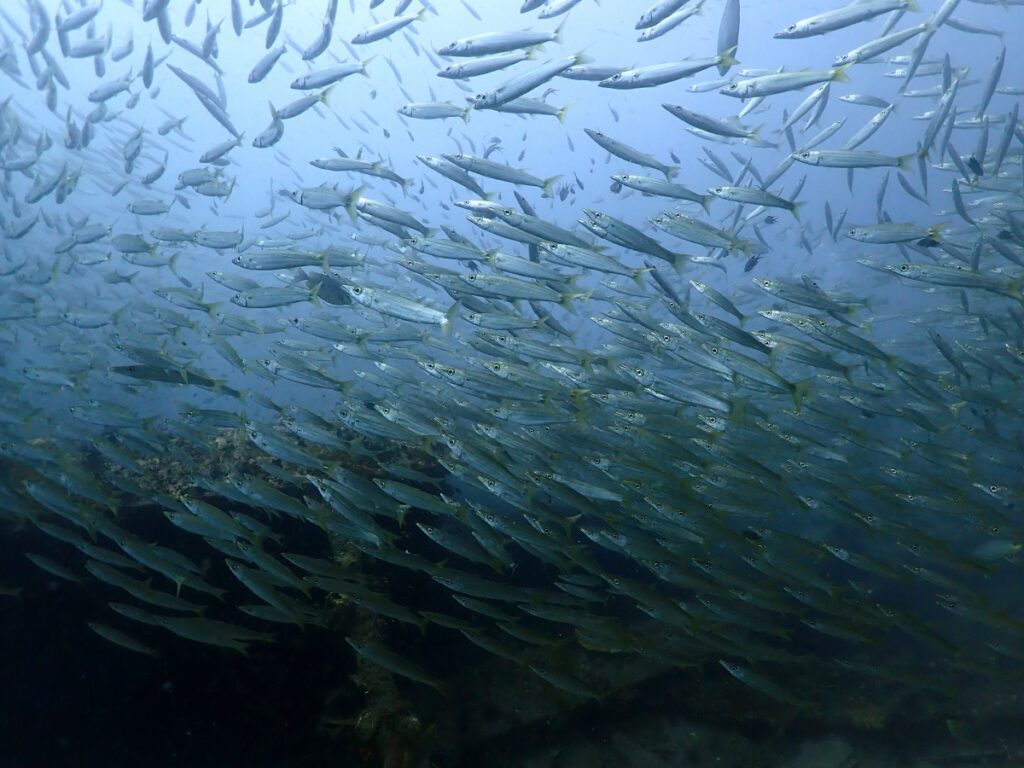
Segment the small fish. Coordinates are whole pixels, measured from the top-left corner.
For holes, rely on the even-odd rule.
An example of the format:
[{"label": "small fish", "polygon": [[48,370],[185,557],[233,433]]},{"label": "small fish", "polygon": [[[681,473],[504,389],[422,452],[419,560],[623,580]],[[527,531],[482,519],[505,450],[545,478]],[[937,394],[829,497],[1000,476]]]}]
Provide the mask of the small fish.
[{"label": "small fish", "polygon": [[359,642],[350,637],[346,637],[346,641],[359,655],[372,663],[400,676],[428,686],[443,694],[445,690],[441,682],[430,675],[418,665],[412,661],[397,654],[382,644],[375,642]]},{"label": "small fish", "polygon": [[372,43],[386,38],[412,23],[424,18],[427,9],[423,9],[416,13],[392,18],[364,30],[353,37],[351,41],[352,45],[360,45]]}]

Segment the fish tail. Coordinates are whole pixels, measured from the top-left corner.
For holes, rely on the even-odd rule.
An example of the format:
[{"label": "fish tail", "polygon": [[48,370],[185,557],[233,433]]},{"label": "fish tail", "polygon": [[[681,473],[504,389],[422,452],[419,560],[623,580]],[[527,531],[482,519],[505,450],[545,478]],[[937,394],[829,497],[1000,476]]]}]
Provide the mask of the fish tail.
[{"label": "fish tail", "polygon": [[663,170],[666,177],[666,180],[671,181],[678,173],[680,169],[676,166],[666,166]]},{"label": "fish tail", "polygon": [[352,223],[355,224],[358,220],[358,210],[357,206],[359,199],[359,193],[363,187],[361,186],[349,196],[349,199],[345,207]]},{"label": "fish tail", "polygon": [[699,202],[705,213],[710,214],[710,204],[714,197],[713,195],[703,195]]},{"label": "fish tail", "polygon": [[460,301],[455,301],[445,314],[445,316],[441,323],[442,332],[445,336],[449,336],[452,331],[452,324],[457,315],[458,308],[460,307],[461,303]]},{"label": "fish tail", "polygon": [[845,74],[846,70],[853,64],[845,64],[832,69],[830,80],[834,82],[845,83],[849,83],[849,77]]},{"label": "fish tail", "polygon": [[565,120],[565,115],[571,104],[571,102],[566,104],[560,108],[556,112],[556,116],[560,123],[564,124]]},{"label": "fish tail", "polygon": [[940,242],[942,241],[941,232],[948,226],[948,222],[940,222],[940,223],[933,225],[928,228],[928,238]]},{"label": "fish tail", "polygon": [[553,187],[554,183],[563,176],[560,174],[555,176],[544,179],[542,187],[543,191],[543,197],[549,198],[554,196]]},{"label": "fish tail", "polygon": [[911,12],[919,12],[920,8],[917,4],[916,0],[907,0],[905,10]]},{"label": "fish tail", "polygon": [[572,308],[573,301],[576,299],[582,299],[584,306],[588,306],[590,298],[593,294],[592,290],[589,291],[574,293],[568,293],[564,294],[560,304],[563,308],[568,310]]},{"label": "fish tail", "polygon": [[960,410],[966,405],[967,405],[967,401],[960,401],[959,403],[955,403],[949,406],[949,410],[954,418],[955,419],[959,417]]},{"label": "fish tail", "polygon": [[639,268],[631,271],[630,275],[636,284],[638,288],[643,288],[644,284],[643,277],[645,273],[652,271],[653,267],[648,267],[644,268]]},{"label": "fish tail", "polygon": [[741,63],[733,57],[737,50],[737,46],[733,46],[719,53],[719,65],[723,67],[730,68]]},{"label": "fish tail", "polygon": [[737,397],[732,400],[730,404],[729,415],[729,420],[735,424],[742,424],[746,418],[746,412],[749,402],[749,398]]},{"label": "fish tail", "polygon": [[1002,294],[1015,299],[1024,304],[1024,290],[1022,290],[1023,281],[1019,279],[1013,279],[1008,282],[1005,289]]},{"label": "fish tail", "polygon": [[566,15],[556,29],[553,38],[553,42],[561,45],[562,39],[562,34],[566,23],[570,15]]},{"label": "fish tail", "polygon": [[812,383],[815,381],[814,376],[795,383],[792,386],[792,397],[795,405],[798,409],[802,402],[810,392]]},{"label": "fish tail", "polygon": [[797,202],[793,201],[789,210],[797,221],[800,221],[799,210],[804,206],[804,202]]}]

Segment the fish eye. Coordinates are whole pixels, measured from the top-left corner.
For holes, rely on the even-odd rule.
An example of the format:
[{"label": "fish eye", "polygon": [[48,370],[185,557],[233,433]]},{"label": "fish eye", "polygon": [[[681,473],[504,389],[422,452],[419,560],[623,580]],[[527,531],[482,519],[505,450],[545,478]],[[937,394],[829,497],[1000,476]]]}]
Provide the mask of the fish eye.
[{"label": "fish eye", "polygon": [[905,263],[899,265],[899,270],[902,272],[907,272],[909,269],[909,265]]},{"label": "fish eye", "polygon": [[361,294],[363,291],[362,287],[357,286],[352,289],[353,293],[357,295]]},{"label": "fish eye", "polygon": [[785,31],[790,32],[794,32],[798,29],[796,24],[792,24],[787,27]]},{"label": "fish eye", "polygon": [[387,415],[391,413],[391,409],[385,406],[380,408],[380,412],[384,415]]},{"label": "fish eye", "polygon": [[617,82],[621,80],[622,79],[622,75],[621,73],[617,73],[611,77],[611,81]]},{"label": "fish eye", "polygon": [[990,485],[989,487],[989,491],[993,494],[998,492],[999,491],[999,487],[995,485]]},{"label": "fish eye", "polygon": [[634,372],[637,377],[642,377],[644,374],[644,370],[641,368],[637,368]]}]

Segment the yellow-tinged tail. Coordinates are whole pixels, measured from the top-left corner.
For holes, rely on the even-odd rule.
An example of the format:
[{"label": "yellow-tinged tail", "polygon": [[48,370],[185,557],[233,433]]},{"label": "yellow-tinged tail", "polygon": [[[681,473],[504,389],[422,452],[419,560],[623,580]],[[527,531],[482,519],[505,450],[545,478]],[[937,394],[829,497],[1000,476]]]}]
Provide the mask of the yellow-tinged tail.
[{"label": "yellow-tinged tail", "polygon": [[374,55],[360,62],[359,74],[362,74],[363,76],[370,77],[366,69],[367,65],[378,56]]},{"label": "yellow-tinged tail", "polygon": [[733,46],[718,54],[718,62],[720,66],[729,67],[737,66],[741,63],[733,57],[738,47]]},{"label": "yellow-tinged tail", "polygon": [[444,319],[441,322],[442,333],[446,336],[451,335],[453,323],[457,315],[458,308],[462,305],[460,301],[455,301],[450,308],[446,311]]},{"label": "yellow-tinged tail", "polygon": [[809,394],[815,377],[812,377],[796,382],[792,386],[792,398],[797,408],[799,408],[803,401]]},{"label": "yellow-tinged tail", "polygon": [[554,193],[553,188],[554,183],[562,177],[560,173],[559,175],[553,176],[543,180],[543,197],[548,198],[553,197]]}]

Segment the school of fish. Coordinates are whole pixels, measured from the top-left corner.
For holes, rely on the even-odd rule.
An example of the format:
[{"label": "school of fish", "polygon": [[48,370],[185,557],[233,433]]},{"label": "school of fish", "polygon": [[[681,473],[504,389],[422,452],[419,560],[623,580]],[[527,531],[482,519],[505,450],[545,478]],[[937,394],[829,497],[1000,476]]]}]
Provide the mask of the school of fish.
[{"label": "school of fish", "polygon": [[[1021,0],[870,0],[779,4],[771,39],[749,25],[743,0],[505,2],[500,12],[481,0],[258,0],[16,0],[0,6],[0,226],[0,516],[14,527],[39,529],[49,544],[25,555],[47,574],[97,590],[96,634],[128,650],[155,655],[164,633],[241,652],[322,619],[331,599],[342,599],[397,625],[439,626],[577,696],[603,696],[582,674],[537,662],[531,650],[570,640],[579,653],[640,655],[673,667],[707,666],[786,706],[815,706],[805,668],[954,694],[957,677],[1019,675],[1024,649],[1020,550],[1024,547],[1024,130],[1018,102],[1024,87],[1011,29],[1024,30]],[[434,588],[448,607],[424,609],[330,556],[333,547]],[[402,677],[440,688],[444,681],[396,645],[347,638],[354,652]],[[172,491],[152,488],[153,468],[174,465],[191,474]],[[802,67],[779,66],[758,53],[767,44],[805,52]],[[614,62],[587,49],[590,28],[614,40]],[[194,549],[152,540],[159,527],[192,535]],[[211,472],[227,448],[258,458]],[[165,517],[137,528],[131,508],[159,509]],[[961,60],[969,46],[985,67]]]}]

